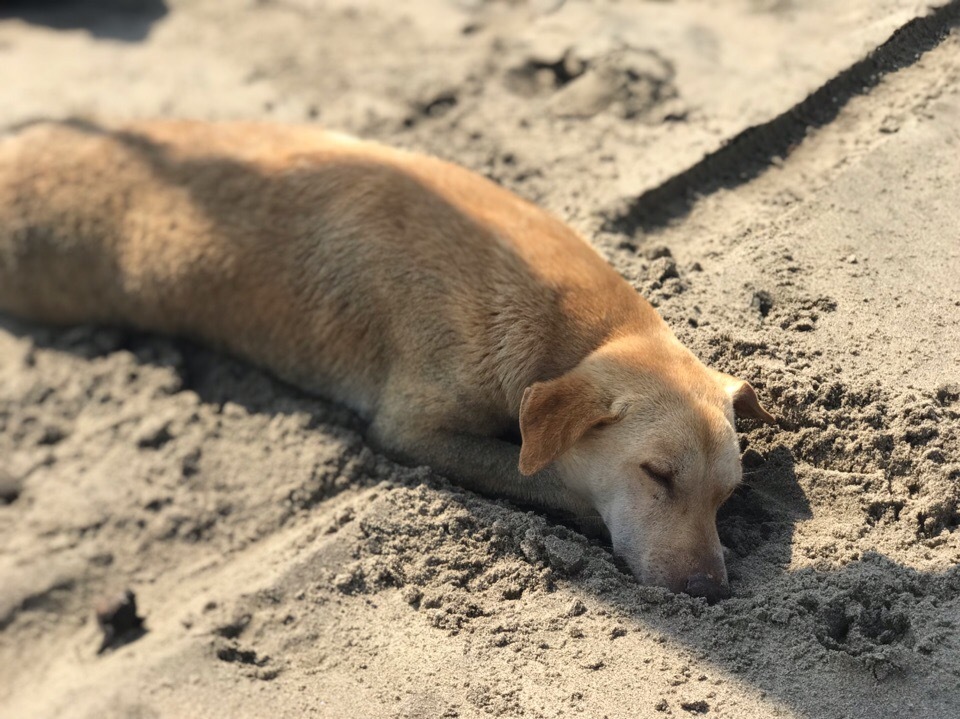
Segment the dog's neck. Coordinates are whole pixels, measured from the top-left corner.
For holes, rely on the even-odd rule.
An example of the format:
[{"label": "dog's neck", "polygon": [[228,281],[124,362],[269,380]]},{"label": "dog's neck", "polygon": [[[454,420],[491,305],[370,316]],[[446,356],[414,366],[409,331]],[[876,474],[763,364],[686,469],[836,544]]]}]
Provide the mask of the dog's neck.
[{"label": "dog's neck", "polygon": [[511,418],[517,418],[524,390],[534,383],[554,379],[570,371],[592,354],[612,344],[639,344],[655,346],[658,352],[674,352],[685,358],[690,354],[674,336],[672,332],[648,302],[624,281],[620,280],[629,291],[620,307],[606,307],[600,322],[597,317],[585,317],[567,313],[560,315],[565,320],[548,325],[519,324],[508,331],[521,335],[511,346],[519,348],[519,352],[505,359],[498,368],[497,375]]}]

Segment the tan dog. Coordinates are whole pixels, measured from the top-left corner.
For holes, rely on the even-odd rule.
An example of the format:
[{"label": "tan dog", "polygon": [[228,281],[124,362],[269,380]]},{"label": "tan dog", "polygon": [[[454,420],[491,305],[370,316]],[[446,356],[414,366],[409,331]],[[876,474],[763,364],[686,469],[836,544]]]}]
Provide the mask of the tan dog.
[{"label": "tan dog", "polygon": [[[604,520],[614,545],[640,580],[714,600],[729,593],[715,521],[716,511],[742,479],[733,413],[773,422],[748,384],[708,369],[678,342],[662,319],[588,244],[560,221],[483,178],[449,163],[306,127],[180,122],[141,123],[110,130],[78,122],[33,124],[0,141],[0,310],[49,323],[111,323],[193,337],[248,358],[305,389],[348,405],[369,422],[369,441],[402,461],[427,464],[471,489]],[[519,426],[523,447],[501,439]]]}]

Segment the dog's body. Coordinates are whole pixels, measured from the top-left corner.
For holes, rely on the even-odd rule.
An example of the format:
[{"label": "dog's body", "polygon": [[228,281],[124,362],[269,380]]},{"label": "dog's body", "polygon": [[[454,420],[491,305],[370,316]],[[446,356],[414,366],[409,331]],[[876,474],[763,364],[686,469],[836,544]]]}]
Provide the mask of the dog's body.
[{"label": "dog's body", "polygon": [[[372,443],[404,461],[428,464],[468,487],[583,515],[600,514],[616,546],[641,579],[710,598],[724,594],[726,577],[715,526],[714,511],[741,479],[732,408],[768,420],[750,387],[706,368],[676,340],[661,318],[587,243],[555,218],[473,173],[441,161],[314,129],[263,125],[154,122],[107,130],[80,123],[38,123],[0,141],[0,310],[50,323],[108,323],[192,337],[244,356],[300,387],[350,406],[369,423]],[[522,448],[501,439],[520,424]]]}]

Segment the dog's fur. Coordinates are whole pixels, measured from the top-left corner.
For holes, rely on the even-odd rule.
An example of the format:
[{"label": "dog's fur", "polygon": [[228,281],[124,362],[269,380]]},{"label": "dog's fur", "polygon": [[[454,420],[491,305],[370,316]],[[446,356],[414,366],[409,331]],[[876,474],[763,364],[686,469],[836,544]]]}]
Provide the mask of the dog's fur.
[{"label": "dog's fur", "polygon": [[[733,413],[772,422],[749,385],[707,368],[681,345],[655,311],[585,241],[554,217],[469,171],[442,161],[307,127],[160,121],[107,129],[81,122],[35,123],[0,141],[0,310],[48,323],[107,323],[192,337],[241,355],[299,386],[349,406],[369,423],[369,442],[402,461],[428,464],[471,489],[604,520],[617,551],[641,580],[713,599],[727,594],[726,574],[714,513],[742,479]],[[501,439],[519,428],[522,447]]]}]

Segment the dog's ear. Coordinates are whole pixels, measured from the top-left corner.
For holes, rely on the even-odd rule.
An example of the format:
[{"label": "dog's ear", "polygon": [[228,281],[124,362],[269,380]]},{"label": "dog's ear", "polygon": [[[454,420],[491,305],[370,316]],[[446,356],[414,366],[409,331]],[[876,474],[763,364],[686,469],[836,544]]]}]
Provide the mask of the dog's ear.
[{"label": "dog's ear", "polygon": [[754,389],[749,383],[726,375],[726,390],[732,401],[734,412],[737,417],[755,419],[760,420],[768,424],[776,424],[776,419],[761,405]]},{"label": "dog's ear", "polygon": [[520,425],[522,440],[519,468],[522,475],[530,475],[542,470],[583,436],[586,431],[594,426],[615,421],[618,416],[612,411],[610,401],[606,400],[596,386],[586,378],[573,371],[554,380],[535,383],[524,390],[520,410]]}]

